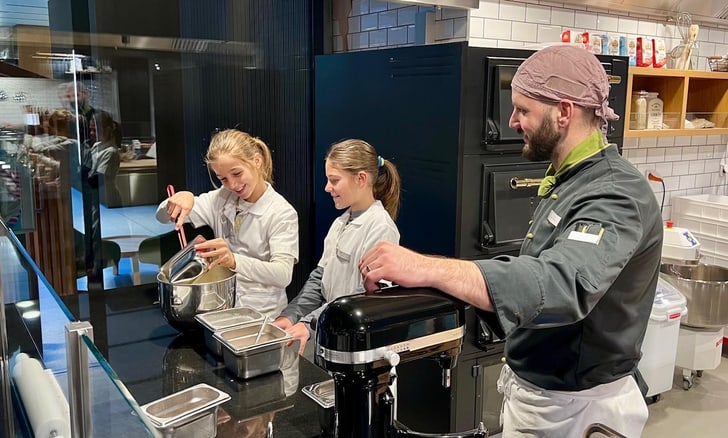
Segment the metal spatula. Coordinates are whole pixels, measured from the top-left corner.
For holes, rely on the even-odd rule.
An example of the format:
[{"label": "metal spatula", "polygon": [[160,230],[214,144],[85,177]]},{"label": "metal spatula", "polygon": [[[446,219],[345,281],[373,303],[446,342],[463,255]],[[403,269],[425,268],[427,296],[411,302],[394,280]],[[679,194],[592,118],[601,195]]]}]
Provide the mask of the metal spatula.
[{"label": "metal spatula", "polygon": [[257,334],[254,344],[255,346],[259,341],[261,336],[267,324],[269,318],[268,315],[266,315]]}]

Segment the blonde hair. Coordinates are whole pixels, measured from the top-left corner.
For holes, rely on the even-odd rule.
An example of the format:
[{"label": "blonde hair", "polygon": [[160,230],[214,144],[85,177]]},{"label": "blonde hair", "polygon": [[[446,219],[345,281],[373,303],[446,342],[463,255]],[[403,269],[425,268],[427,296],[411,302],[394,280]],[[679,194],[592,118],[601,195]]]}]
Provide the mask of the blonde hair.
[{"label": "blonde hair", "polygon": [[392,219],[396,220],[399,211],[401,182],[396,166],[391,161],[381,158],[372,146],[365,141],[357,139],[347,139],[332,145],[324,158],[337,168],[348,172],[354,175],[362,171],[368,173],[373,183],[373,194],[375,199],[380,200]]},{"label": "blonde hair", "polygon": [[221,155],[229,155],[240,160],[252,168],[256,168],[254,161],[255,154],[260,154],[262,158],[260,167],[258,171],[266,182],[272,183],[272,160],[270,151],[268,147],[263,141],[244,132],[234,129],[228,129],[217,133],[212,139],[208,148],[205,158],[205,162],[210,174],[210,164],[218,159]]}]

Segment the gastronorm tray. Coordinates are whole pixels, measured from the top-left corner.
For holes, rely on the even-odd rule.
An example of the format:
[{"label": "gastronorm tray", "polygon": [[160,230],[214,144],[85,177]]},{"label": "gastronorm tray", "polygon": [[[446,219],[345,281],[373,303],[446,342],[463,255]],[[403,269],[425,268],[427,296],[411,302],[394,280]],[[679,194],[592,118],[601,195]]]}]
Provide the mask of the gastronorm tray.
[{"label": "gastronorm tray", "polygon": [[325,381],[306,386],[302,388],[302,392],[313,400],[318,404],[318,418],[321,427],[327,436],[334,435],[335,399],[335,391],[334,380],[330,379]]},{"label": "gastronorm tray", "polygon": [[259,323],[263,321],[265,317],[263,314],[249,307],[244,306],[210,312],[197,314],[194,318],[204,327],[204,341],[207,348],[217,356],[223,356],[223,348],[221,342],[214,337],[214,333],[234,327],[254,323]]},{"label": "gastronorm tray", "polygon": [[324,381],[309,385],[302,388],[302,392],[312,399],[323,408],[329,408],[334,406],[335,400],[334,379]]},{"label": "gastronorm tray", "polygon": [[[225,367],[232,372],[239,378],[245,379],[275,371],[280,369],[282,363],[284,346],[293,338],[290,334],[270,323],[254,323],[243,326],[239,326],[213,333],[213,337],[222,344]],[[263,330],[258,343],[254,343],[262,325]]]},{"label": "gastronorm tray", "polygon": [[181,280],[177,281],[176,278],[187,267],[196,260],[197,256],[194,246],[197,244],[205,241],[204,236],[198,235],[183,248],[174,255],[165,263],[161,266],[160,271],[166,281],[178,283],[185,283],[202,274],[206,269],[206,265],[199,274],[194,277],[189,278],[185,280]]},{"label": "gastronorm tray", "polygon": [[199,384],[141,406],[142,411],[147,415],[153,425],[166,437],[215,437],[217,430],[217,407],[232,398],[226,393],[206,384]]}]

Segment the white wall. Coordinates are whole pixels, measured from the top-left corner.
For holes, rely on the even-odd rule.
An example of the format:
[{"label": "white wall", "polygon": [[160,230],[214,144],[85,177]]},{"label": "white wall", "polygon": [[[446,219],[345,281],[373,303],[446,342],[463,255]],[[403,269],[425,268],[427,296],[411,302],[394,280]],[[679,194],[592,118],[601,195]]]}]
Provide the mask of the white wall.
[{"label": "white wall", "polygon": [[[436,9],[434,28],[429,30],[435,42],[468,40],[470,45],[482,47],[526,48],[559,41],[561,33],[564,29],[633,36],[647,36],[664,38],[669,48],[679,43],[680,33],[674,25],[666,21],[639,15],[574,6],[568,6],[555,2],[531,0],[514,1],[506,0],[481,0],[479,10]],[[728,191],[725,176],[719,173],[719,162],[726,149],[727,136],[709,135],[709,131],[694,136],[624,139],[623,154],[642,171],[653,170],[664,178],[666,190],[663,218],[670,218],[671,197],[675,196]],[[414,44],[415,14],[432,9],[398,3],[390,3],[377,0],[353,0],[349,23],[350,30],[349,41],[350,50],[379,48]],[[701,25],[699,37],[699,69],[707,69],[706,56],[728,54],[728,21],[725,27],[720,28],[713,24]],[[341,37],[338,33],[338,25],[334,21],[334,47],[337,52],[342,50]],[[662,201],[662,184],[652,182],[658,202]]]},{"label": "white wall", "polygon": [[[394,3],[378,0],[352,0],[352,10],[349,16],[349,28],[348,41],[350,50],[356,50],[415,45],[415,20],[417,12],[424,12],[434,10],[434,28],[430,29],[433,38],[436,42],[449,41],[465,41],[467,37],[468,11],[463,9],[448,8],[436,9],[432,7],[414,6],[401,3]],[[338,23],[334,18],[333,23],[333,33],[334,37],[333,46],[335,53],[343,50],[342,36],[339,31]]]},{"label": "white wall", "polygon": [[[673,24],[644,16],[625,14],[584,7],[580,9],[558,3],[539,1],[481,0],[479,9],[471,11],[469,19],[469,42],[470,46],[521,48],[559,40],[561,33],[565,29],[612,34],[664,38],[669,48],[678,44],[681,38],[679,31]],[[626,139],[623,146],[623,155],[642,171],[653,170],[664,178],[666,190],[663,218],[670,218],[671,197],[675,196],[717,192],[724,193],[726,178],[719,173],[719,162],[726,149],[727,136],[711,135],[696,135],[692,136]],[[708,70],[706,56],[728,54],[728,20],[725,28],[711,27],[716,25],[701,25],[698,41],[699,53],[699,69]],[[653,182],[652,186],[658,200],[662,202],[662,184]]]}]

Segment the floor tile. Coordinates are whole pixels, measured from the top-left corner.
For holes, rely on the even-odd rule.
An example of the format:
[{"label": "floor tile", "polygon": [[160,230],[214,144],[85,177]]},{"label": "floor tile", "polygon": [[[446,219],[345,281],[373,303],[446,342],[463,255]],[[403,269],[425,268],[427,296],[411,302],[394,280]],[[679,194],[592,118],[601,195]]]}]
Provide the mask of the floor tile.
[{"label": "floor tile", "polygon": [[644,438],[683,437],[707,438],[728,436],[726,429],[728,422],[728,360],[724,355],[720,364],[715,370],[704,370],[702,377],[695,379],[693,387],[687,391],[683,389],[682,376],[682,370],[677,368],[675,372],[672,389],[662,394],[660,400],[649,405],[649,418],[642,436]]}]

